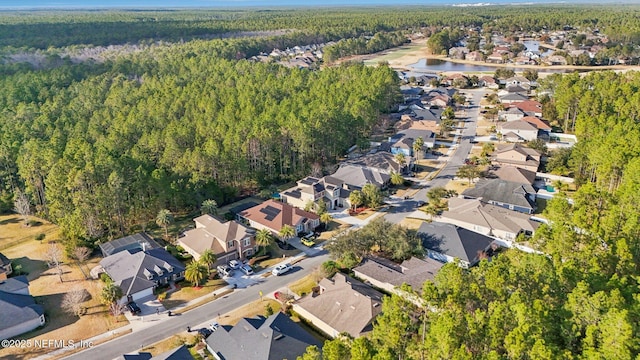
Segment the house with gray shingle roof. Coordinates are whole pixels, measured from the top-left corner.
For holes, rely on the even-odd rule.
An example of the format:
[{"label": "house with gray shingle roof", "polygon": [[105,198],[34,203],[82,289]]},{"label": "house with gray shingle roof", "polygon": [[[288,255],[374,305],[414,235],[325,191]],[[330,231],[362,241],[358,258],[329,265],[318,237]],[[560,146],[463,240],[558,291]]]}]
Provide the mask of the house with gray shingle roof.
[{"label": "house with gray shingle roof", "polygon": [[170,282],[181,281],[184,277],[185,268],[183,264],[162,248],[145,250],[126,250],[107,257],[100,261],[100,266],[109,276],[123,291],[123,296],[120,302],[125,303],[129,301],[135,301],[153,295],[153,290],[158,286],[166,285]]},{"label": "house with gray shingle roof", "polygon": [[24,276],[19,276],[11,279],[0,280],[0,339],[8,339],[30,331],[45,324],[45,317],[43,307],[35,302],[34,298],[29,294],[28,285],[28,279]]},{"label": "house with gray shingle roof", "polygon": [[539,151],[517,144],[509,144],[504,146],[500,146],[492,155],[491,158],[492,164],[502,166],[509,165],[525,169],[531,171],[537,171],[540,164],[541,154]]},{"label": "house with gray shingle roof", "polygon": [[[498,126],[498,131],[502,133],[504,139],[511,142],[515,142],[532,141],[538,138],[538,128],[532,124],[526,121],[520,120],[515,121],[509,121],[505,123],[500,123]],[[513,139],[510,139],[508,135],[506,135],[511,133],[515,135]]]},{"label": "house with gray shingle roof", "polygon": [[353,269],[354,275],[358,278],[370,283],[375,287],[386,291],[390,293],[395,293],[404,296],[407,294],[399,289],[403,284],[409,285],[416,293],[421,293],[423,285],[426,281],[432,281],[443,264],[430,258],[421,259],[413,257],[398,264],[386,259],[377,257],[365,258],[362,263]]},{"label": "house with gray shingle roof", "polygon": [[192,360],[194,359],[188,349],[184,344],[180,346],[175,348],[167,351],[156,356],[152,356],[152,354],[148,352],[140,352],[133,354],[125,354],[118,357],[113,360]]},{"label": "house with gray shingle roof", "polygon": [[11,261],[6,256],[1,253],[0,254],[0,279],[5,279],[13,272],[12,267]]},{"label": "house with gray shingle roof", "polygon": [[319,291],[305,296],[294,303],[292,308],[295,312],[332,338],[336,337],[341,333],[345,332],[356,338],[368,333],[373,329],[373,322],[376,316],[381,312],[383,294],[361,282],[338,272],[332,279],[322,279],[318,284]]},{"label": "house with gray shingle roof", "polygon": [[488,178],[496,178],[507,181],[518,183],[533,185],[535,181],[536,176],[536,172],[513,166],[507,165],[505,166],[501,166],[494,170],[490,171]]},{"label": "house with gray shingle roof", "polygon": [[327,206],[327,209],[335,209],[339,207],[350,207],[349,196],[350,192],[343,180],[330,176],[326,176],[321,178],[317,178],[309,176],[297,182],[297,185],[280,192],[281,199],[285,202],[299,208],[304,209],[309,202],[318,204],[323,200]]},{"label": "house with gray shingle roof", "polygon": [[463,198],[478,199],[486,203],[527,214],[532,214],[535,208],[536,191],[531,185],[507,181],[499,179],[481,179],[474,188],[466,189],[462,194]]},{"label": "house with gray shingle roof", "polygon": [[440,222],[456,225],[485,235],[494,236],[501,239],[510,240],[514,240],[520,234],[532,235],[541,224],[530,219],[531,215],[505,209],[505,208],[485,203],[477,199],[450,198],[448,204],[448,209],[435,219]]},{"label": "house with gray shingle roof", "polygon": [[130,235],[101,244],[99,246],[103,256],[104,257],[126,250],[137,250],[161,248],[161,246],[150,236],[143,232],[131,235]]},{"label": "house with gray shingle roof", "polygon": [[482,258],[486,258],[491,252],[496,245],[494,239],[484,235],[450,224],[434,222],[430,223],[423,222],[419,229],[417,234],[422,240],[423,247],[427,250],[428,256],[433,259],[444,262],[453,262],[457,259],[461,267],[468,268],[478,263]]},{"label": "house with gray shingle roof", "polygon": [[387,173],[375,168],[368,167],[364,167],[348,163],[342,163],[336,172],[330,176],[339,179],[347,185],[350,190],[360,190],[367,184],[372,184],[382,189],[386,188],[389,185],[391,176]]},{"label": "house with gray shingle roof", "polygon": [[308,346],[314,345],[321,349],[322,345],[314,337],[283,313],[279,312],[269,317],[243,318],[234,326],[221,326],[206,339],[207,350],[218,360],[240,359],[245,360],[270,360],[295,359],[304,354]]}]

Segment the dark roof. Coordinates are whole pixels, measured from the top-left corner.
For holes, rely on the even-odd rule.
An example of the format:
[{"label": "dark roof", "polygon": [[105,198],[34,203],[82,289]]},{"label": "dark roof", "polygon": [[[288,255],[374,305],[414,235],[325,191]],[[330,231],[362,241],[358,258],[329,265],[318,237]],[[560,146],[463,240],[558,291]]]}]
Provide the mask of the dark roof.
[{"label": "dark roof", "polygon": [[351,160],[346,161],[345,163],[364,167],[373,168],[389,173],[392,172],[400,172],[402,166],[395,161],[395,156],[389,152],[385,151],[379,151]]},{"label": "dark roof", "polygon": [[366,259],[357,267],[352,270],[358,272],[373,279],[396,286],[400,286],[405,283],[413,288],[412,289],[420,293],[423,285],[426,281],[433,280],[436,274],[443,264],[430,258],[420,259],[412,257],[401,264],[397,264],[389,260],[376,257],[371,257]]},{"label": "dark roof", "polygon": [[161,246],[147,234],[143,232],[110,241],[99,245],[104,257],[126,250],[139,250],[143,249],[143,244],[145,244],[146,249],[151,249],[160,248]]},{"label": "dark roof", "polygon": [[454,225],[435,222],[429,223],[423,222],[418,231],[418,235],[422,240],[423,246],[427,249],[465,261],[472,264],[479,260],[479,254],[488,249],[494,240],[489,237]]},{"label": "dark roof", "polygon": [[284,314],[279,312],[267,318],[262,317],[256,318],[245,318],[241,320],[234,327],[221,327],[206,339],[207,347],[223,359],[232,360],[238,359],[247,360],[272,360],[295,359],[305,353],[307,346],[314,345],[321,349],[321,344],[303,328]]},{"label": "dark roof", "polygon": [[0,291],[12,293],[16,293],[29,286],[29,282],[26,276],[22,275],[23,276],[16,276],[11,278],[0,280]]},{"label": "dark roof", "polygon": [[462,194],[463,196],[473,198],[481,198],[483,202],[489,202],[491,201],[505,204],[509,204],[521,207],[532,209],[534,208],[527,196],[528,195],[536,193],[531,185],[513,182],[500,179],[481,179],[476,185],[476,187],[465,190]]},{"label": "dark roof", "polygon": [[439,124],[441,120],[442,114],[444,110],[442,109],[415,109],[417,110],[413,110],[414,117],[418,120],[422,120],[433,121]]},{"label": "dark roof", "polygon": [[44,312],[43,306],[35,303],[34,298],[30,295],[12,293],[4,291],[0,291],[0,330],[4,330],[40,317]]},{"label": "dark roof", "polygon": [[[165,250],[162,248],[145,251],[123,251],[107,257],[100,261],[100,264],[115,283],[121,287],[125,296],[156,286],[155,281],[161,278],[170,277],[171,274],[179,274],[185,270],[184,265]],[[162,271],[162,275],[159,275],[159,271]],[[149,280],[147,276],[152,277]]]},{"label": "dark roof", "polygon": [[523,101],[528,100],[528,97],[519,93],[510,93],[505,95],[500,97],[500,98],[503,102],[505,100],[514,101]]},{"label": "dark roof", "polygon": [[0,254],[0,266],[4,266],[10,264],[11,262],[6,256],[1,253]]},{"label": "dark roof", "polygon": [[114,359],[115,360],[151,360],[152,358],[152,354],[147,352],[140,352],[136,354],[124,354]]},{"label": "dark roof", "polygon": [[158,355],[151,358],[150,360],[193,360],[193,357],[185,345],[182,345],[178,347],[162,353]]}]

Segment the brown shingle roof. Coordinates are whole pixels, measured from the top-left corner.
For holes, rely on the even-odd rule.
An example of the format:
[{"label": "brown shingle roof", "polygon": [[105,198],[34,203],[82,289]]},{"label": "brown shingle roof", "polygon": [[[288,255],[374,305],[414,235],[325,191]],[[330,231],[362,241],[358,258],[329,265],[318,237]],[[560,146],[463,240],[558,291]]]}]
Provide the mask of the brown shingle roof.
[{"label": "brown shingle roof", "polygon": [[314,220],[319,219],[319,216],[315,214],[292,206],[288,204],[273,200],[269,200],[259,205],[255,206],[240,213],[239,215],[247,219],[254,221],[271,229],[274,231],[279,232],[285,224],[294,227],[298,224],[307,220]]}]

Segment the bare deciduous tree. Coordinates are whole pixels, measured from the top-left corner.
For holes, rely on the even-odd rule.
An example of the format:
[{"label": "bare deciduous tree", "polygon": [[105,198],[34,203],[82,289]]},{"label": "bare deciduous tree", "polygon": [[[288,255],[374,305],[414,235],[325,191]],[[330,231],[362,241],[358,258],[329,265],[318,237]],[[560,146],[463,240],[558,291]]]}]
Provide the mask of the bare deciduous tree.
[{"label": "bare deciduous tree", "polygon": [[19,190],[18,190],[15,196],[14,203],[14,210],[23,217],[24,222],[28,227],[28,221],[31,214],[31,205],[29,200],[25,193]]},{"label": "bare deciduous tree", "polygon": [[48,264],[49,268],[56,268],[60,281],[63,282],[62,275],[62,270],[61,265],[63,258],[63,250],[59,245],[54,243],[50,243],[43,255]]},{"label": "bare deciduous tree", "polygon": [[87,291],[80,285],[75,285],[69,292],[65,293],[62,300],[61,307],[67,312],[76,316],[80,316],[82,312],[82,303],[87,300],[88,296]]},{"label": "bare deciduous tree", "polygon": [[[117,318],[124,313],[125,309],[124,305],[120,304],[116,302],[112,302],[109,306],[110,313],[115,317]],[[117,320],[118,322],[120,321],[118,320]]]},{"label": "bare deciduous tree", "polygon": [[78,262],[78,265],[86,280],[87,276],[82,266],[89,257],[91,253],[90,249],[86,247],[79,247],[74,250],[74,255]]}]

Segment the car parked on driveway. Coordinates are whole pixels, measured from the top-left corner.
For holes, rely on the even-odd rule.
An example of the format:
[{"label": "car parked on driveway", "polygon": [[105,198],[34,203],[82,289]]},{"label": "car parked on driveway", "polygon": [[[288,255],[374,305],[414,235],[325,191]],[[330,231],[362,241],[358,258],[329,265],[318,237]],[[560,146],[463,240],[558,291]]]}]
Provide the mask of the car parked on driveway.
[{"label": "car parked on driveway", "polygon": [[232,260],[230,261],[229,262],[229,267],[232,269],[238,269],[243,264],[237,260]]},{"label": "car parked on driveway", "polygon": [[292,269],[292,265],[288,263],[284,263],[286,264],[281,264],[275,267],[272,271],[272,275],[277,276],[281,275],[286,273]]},{"label": "car parked on driveway", "polygon": [[251,275],[253,274],[253,270],[252,267],[246,264],[245,264],[241,266],[240,269],[245,275]]},{"label": "car parked on driveway", "polygon": [[213,333],[213,332],[211,329],[207,328],[200,328],[199,330],[198,328],[198,333],[205,339]]},{"label": "car parked on driveway", "polygon": [[216,268],[217,270],[219,275],[222,277],[232,276],[234,271],[227,265],[220,265]]},{"label": "car parked on driveway", "polygon": [[127,303],[126,308],[134,315],[139,314],[141,313],[141,309],[139,307],[134,301]]}]

